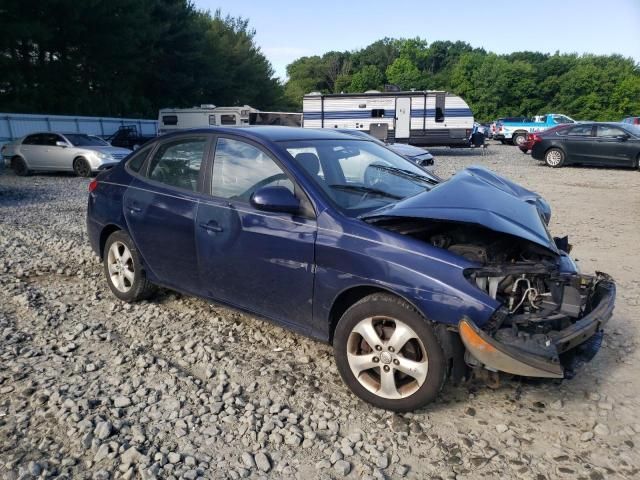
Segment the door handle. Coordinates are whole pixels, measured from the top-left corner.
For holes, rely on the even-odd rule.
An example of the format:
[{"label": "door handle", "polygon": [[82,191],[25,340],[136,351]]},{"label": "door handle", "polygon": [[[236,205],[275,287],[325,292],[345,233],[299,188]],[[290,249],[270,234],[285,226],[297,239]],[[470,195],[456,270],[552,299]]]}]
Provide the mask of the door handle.
[{"label": "door handle", "polygon": [[133,205],[129,205],[127,208],[129,209],[130,213],[138,213],[142,212],[142,208],[134,204]]},{"label": "door handle", "polygon": [[214,221],[211,221],[207,223],[201,223],[199,224],[200,228],[201,228],[209,232],[218,233],[223,231],[223,229],[218,223]]}]

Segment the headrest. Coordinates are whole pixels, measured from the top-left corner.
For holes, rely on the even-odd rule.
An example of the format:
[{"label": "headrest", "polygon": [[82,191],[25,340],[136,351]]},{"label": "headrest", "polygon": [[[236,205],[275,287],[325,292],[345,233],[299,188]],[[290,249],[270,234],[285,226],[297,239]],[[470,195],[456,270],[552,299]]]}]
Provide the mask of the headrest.
[{"label": "headrest", "polygon": [[295,156],[295,160],[308,172],[312,175],[318,175],[320,168],[320,163],[318,158],[316,154],[308,152],[299,153]]}]

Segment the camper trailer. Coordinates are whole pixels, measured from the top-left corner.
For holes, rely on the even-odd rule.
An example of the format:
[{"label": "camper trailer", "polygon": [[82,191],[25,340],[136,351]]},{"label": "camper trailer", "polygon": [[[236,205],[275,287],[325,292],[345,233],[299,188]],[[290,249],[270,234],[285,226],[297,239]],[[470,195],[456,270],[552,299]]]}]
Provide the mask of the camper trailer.
[{"label": "camper trailer", "polygon": [[362,130],[384,141],[391,143],[406,143],[419,146],[469,146],[469,139],[474,121],[473,115],[469,107],[461,97],[441,91],[381,92],[377,91],[368,91],[361,94],[323,94],[315,91],[303,97],[303,127],[308,128],[333,128]]},{"label": "camper trailer", "polygon": [[158,125],[158,133],[162,134],[178,130],[196,128],[205,128],[211,126],[236,126],[259,125],[274,125],[301,126],[301,114],[285,112],[263,112],[248,105],[236,107],[219,107],[209,104],[192,108],[167,108],[159,110]]}]

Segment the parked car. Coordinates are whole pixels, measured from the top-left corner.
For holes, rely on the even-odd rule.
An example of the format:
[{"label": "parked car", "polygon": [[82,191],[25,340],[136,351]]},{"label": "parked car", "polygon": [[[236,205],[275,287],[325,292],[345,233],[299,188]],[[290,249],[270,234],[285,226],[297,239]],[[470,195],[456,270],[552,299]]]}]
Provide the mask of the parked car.
[{"label": "parked car", "polygon": [[636,125],[640,125],[640,116],[627,116],[629,117],[625,117],[622,121],[622,123]]},{"label": "parked car", "polygon": [[533,145],[531,154],[532,158],[543,161],[549,166],[556,168],[571,164],[581,164],[611,166],[623,166],[638,168],[640,157],[640,127],[634,125],[621,123],[603,123],[592,122],[576,124],[570,128],[562,129],[543,136]]},{"label": "parked car", "polygon": [[357,137],[377,142],[398,154],[403,156],[410,160],[417,165],[431,171],[434,165],[434,157],[428,150],[407,144],[397,143],[386,143],[380,140],[366,132],[358,130],[348,129],[335,129],[336,131]]},{"label": "parked car", "polygon": [[435,399],[448,377],[460,381],[469,367],[526,376],[560,378],[572,375],[577,364],[594,356],[602,342],[602,327],[611,316],[615,299],[615,284],[606,274],[582,275],[568,254],[568,239],[553,239],[547,231],[551,208],[540,196],[482,167],[471,167],[442,182],[410,161],[377,143],[334,131],[282,127],[216,128],[173,133],[156,139],[89,183],[87,232],[93,250],[102,258],[106,280],[115,297],[130,302],[149,297],[157,284],[239,308],[333,345],[337,367],[346,384],[362,399],[378,407],[398,411],[413,410]]},{"label": "parked car", "polygon": [[570,128],[571,124],[562,124],[540,132],[526,134],[525,140],[518,148],[525,154],[532,149],[533,145],[542,139],[542,137],[558,130]]},{"label": "parked car", "polygon": [[113,146],[125,148],[132,150],[136,150],[137,149],[151,139],[155,138],[155,135],[144,135],[139,132],[137,125],[123,125],[114,133],[105,139]]},{"label": "parked car", "polygon": [[521,117],[507,118],[497,123],[497,132],[493,138],[504,144],[509,143],[519,146],[526,140],[526,134],[540,132],[561,124],[571,124],[576,123],[572,118],[559,114],[545,114],[531,118]]},{"label": "parked car", "polygon": [[103,140],[94,136],[77,133],[64,134],[49,132],[31,134],[3,146],[1,153],[6,165],[14,170],[17,175],[27,175],[33,171],[72,171],[80,176],[87,177],[95,173],[112,167],[129,154],[130,150],[111,146]]}]

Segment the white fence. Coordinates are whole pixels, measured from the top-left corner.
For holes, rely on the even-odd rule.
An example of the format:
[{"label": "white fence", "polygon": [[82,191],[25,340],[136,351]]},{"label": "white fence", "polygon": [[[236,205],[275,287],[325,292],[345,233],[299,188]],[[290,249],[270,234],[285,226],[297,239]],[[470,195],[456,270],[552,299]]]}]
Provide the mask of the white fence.
[{"label": "white fence", "polygon": [[157,135],[157,120],[124,118],[68,116],[32,114],[16,114],[0,113],[0,145],[34,132],[40,132],[53,131],[61,133],[84,133],[104,137],[116,132],[120,126],[129,125],[136,125],[140,134],[145,135]]}]

